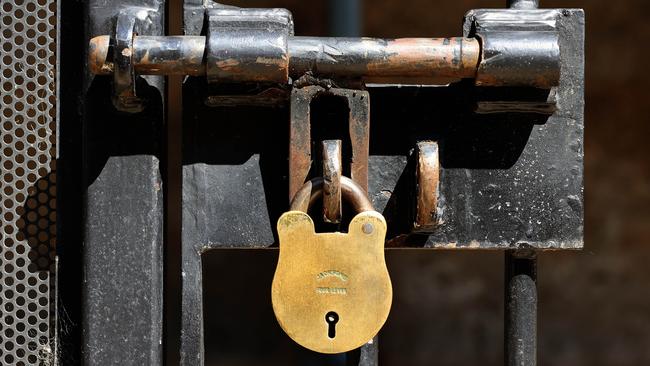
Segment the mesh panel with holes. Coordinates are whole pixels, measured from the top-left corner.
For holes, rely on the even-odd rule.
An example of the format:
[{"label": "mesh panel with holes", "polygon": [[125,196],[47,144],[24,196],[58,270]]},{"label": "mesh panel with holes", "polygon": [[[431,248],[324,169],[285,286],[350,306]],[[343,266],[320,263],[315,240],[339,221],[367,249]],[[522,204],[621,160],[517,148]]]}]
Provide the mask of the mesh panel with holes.
[{"label": "mesh panel with holes", "polygon": [[2,77],[0,85],[1,100],[0,183],[2,198],[0,204],[2,231],[0,235],[0,365],[51,364],[53,359],[54,309],[54,270],[56,227],[56,186],[55,147],[56,139],[55,102],[56,0],[0,0],[1,58],[0,64]]}]

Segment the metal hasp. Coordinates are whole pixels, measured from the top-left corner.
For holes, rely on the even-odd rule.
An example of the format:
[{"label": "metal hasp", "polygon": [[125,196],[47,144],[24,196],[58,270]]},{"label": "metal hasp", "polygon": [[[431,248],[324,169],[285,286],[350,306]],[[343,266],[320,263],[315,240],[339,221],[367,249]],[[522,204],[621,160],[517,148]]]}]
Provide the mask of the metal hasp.
[{"label": "metal hasp", "polygon": [[350,178],[367,192],[368,182],[369,136],[370,132],[369,115],[370,110],[369,95],[367,91],[350,89],[326,88],[319,86],[312,85],[293,89],[291,95],[290,118],[289,165],[289,200],[291,200],[307,180],[312,166],[311,105],[313,100],[320,96],[328,96],[341,98],[345,100],[349,109],[348,126],[351,156],[349,163],[350,171]]}]

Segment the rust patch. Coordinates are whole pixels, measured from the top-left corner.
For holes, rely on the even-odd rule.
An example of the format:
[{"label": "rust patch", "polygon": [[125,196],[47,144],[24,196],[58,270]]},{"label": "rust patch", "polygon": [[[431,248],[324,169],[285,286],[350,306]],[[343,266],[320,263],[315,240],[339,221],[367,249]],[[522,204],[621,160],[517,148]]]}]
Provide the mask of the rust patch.
[{"label": "rust patch", "polygon": [[290,114],[290,133],[289,156],[289,200],[292,200],[294,196],[304,183],[308,176],[312,161],[311,156],[311,135],[310,112],[310,104],[315,94],[319,91],[318,87],[310,86],[298,89],[294,88],[291,94],[290,106],[291,110]]},{"label": "rust patch", "polygon": [[256,60],[257,63],[265,65],[273,65],[278,67],[279,68],[283,68],[288,67],[288,61],[286,57],[278,58],[261,57],[257,57]]},{"label": "rust patch", "polygon": [[235,59],[226,59],[224,60],[218,61],[216,62],[216,66],[220,69],[224,71],[230,72],[237,73],[241,72],[240,68],[240,64],[239,60]]},{"label": "rust patch", "polygon": [[90,72],[96,75],[105,75],[113,73],[113,64],[107,62],[110,40],[110,36],[105,35],[92,38],[89,42],[89,46],[88,65]]},{"label": "rust patch", "polygon": [[132,53],[132,49],[130,48],[124,48],[121,53],[123,57],[131,57]]},{"label": "rust patch", "polygon": [[370,60],[368,64],[368,76],[386,78],[390,77],[415,79],[420,78],[424,81],[429,82],[433,79],[439,78],[447,82],[451,79],[473,78],[476,73],[476,69],[479,62],[479,42],[473,39],[457,38],[403,38],[387,42],[385,51],[386,57]]}]

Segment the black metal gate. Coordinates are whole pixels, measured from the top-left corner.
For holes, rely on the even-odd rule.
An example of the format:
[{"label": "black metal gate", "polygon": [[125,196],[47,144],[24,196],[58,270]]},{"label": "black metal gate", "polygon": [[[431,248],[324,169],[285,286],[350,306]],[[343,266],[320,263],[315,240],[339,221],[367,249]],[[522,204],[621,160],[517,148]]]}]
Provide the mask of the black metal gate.
[{"label": "black metal gate", "polygon": [[[294,36],[290,12],[263,12],[266,29],[276,29],[288,45],[283,56],[265,52],[264,57],[286,60],[286,67],[264,80],[242,80],[260,70],[224,71],[209,65],[225,61],[228,51],[248,46],[214,41],[219,35],[239,31],[228,23],[231,9],[208,1],[121,0],[109,1],[2,0],[2,152],[2,289],[0,295],[0,361],[4,364],[167,364],[202,365],[204,361],[203,280],[205,252],[226,248],[261,249],[278,247],[274,223],[288,207],[288,199],[304,181],[320,175],[321,140],[343,140],[343,173],[359,183],[389,224],[386,247],[455,250],[500,250],[505,252],[505,364],[533,366],[536,362],[536,256],[539,251],[583,248],[583,147],[584,13],[578,9],[538,9],[536,0],[511,1],[508,9],[473,9],[465,15],[461,37],[427,41],[425,49],[448,50],[450,56],[434,66],[425,63],[385,68],[383,54],[369,61],[375,49],[402,50],[414,46],[409,41],[377,40],[359,53],[359,45],[371,42]],[[377,365],[378,343],[376,339],[347,356],[348,364]],[[422,77],[423,66],[440,72]],[[169,236],[180,231],[180,246]],[[409,73],[402,80],[395,70]],[[176,33],[186,38],[163,38]],[[169,148],[181,143],[180,152]]]}]

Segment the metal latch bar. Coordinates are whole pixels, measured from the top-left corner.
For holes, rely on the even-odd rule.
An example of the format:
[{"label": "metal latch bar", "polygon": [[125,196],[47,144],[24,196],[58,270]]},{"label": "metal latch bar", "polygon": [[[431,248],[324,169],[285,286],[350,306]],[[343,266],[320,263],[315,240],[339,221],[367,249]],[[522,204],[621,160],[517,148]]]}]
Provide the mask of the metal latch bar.
[{"label": "metal latch bar", "polygon": [[[205,36],[138,36],[138,20],[125,18],[134,16],[132,12],[120,11],[116,36],[101,35],[91,39],[89,47],[89,69],[94,75],[114,75],[115,105],[119,110],[134,112],[139,110],[135,93],[135,80],[138,75],[181,75],[204,76],[210,84],[257,84],[266,87],[272,85],[288,85],[306,75],[316,79],[332,79],[344,85],[375,84],[445,85],[465,79],[473,80],[477,86],[498,87],[528,87],[549,90],[558,85],[560,77],[560,57],[559,36],[555,27],[544,22],[547,12],[536,10],[500,10],[489,12],[478,10],[467,14],[465,37],[383,39],[373,38],[294,37],[292,14],[285,9],[210,8],[205,11]],[[522,16],[523,21],[514,26],[502,21]],[[541,21],[545,26],[539,27]]]},{"label": "metal latch bar", "polygon": [[[295,79],[309,72],[317,76],[355,79],[360,78],[367,82],[391,82],[427,84],[447,83],[457,79],[474,78],[479,64],[480,48],[478,40],[471,38],[415,38],[393,39],[314,37],[289,37],[288,42],[288,75]],[[205,54],[207,49],[205,36],[134,36],[133,40],[132,59],[134,71],[140,75],[179,75],[206,76]],[[92,73],[98,75],[111,75],[114,71],[114,64],[109,58],[110,36],[105,35],[92,38],[90,42],[89,66]],[[239,55],[232,55],[232,65],[223,65],[222,70],[228,69],[234,80],[248,71],[236,66]],[[250,81],[259,81],[265,77],[259,73],[256,77],[250,76]],[[257,61],[261,64],[276,61],[261,58]]]}]

